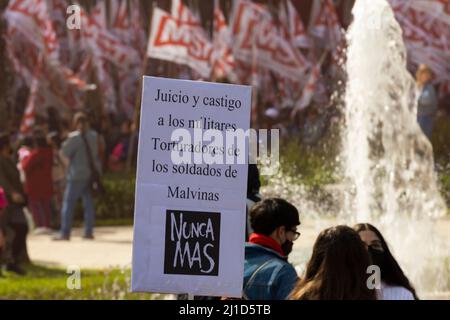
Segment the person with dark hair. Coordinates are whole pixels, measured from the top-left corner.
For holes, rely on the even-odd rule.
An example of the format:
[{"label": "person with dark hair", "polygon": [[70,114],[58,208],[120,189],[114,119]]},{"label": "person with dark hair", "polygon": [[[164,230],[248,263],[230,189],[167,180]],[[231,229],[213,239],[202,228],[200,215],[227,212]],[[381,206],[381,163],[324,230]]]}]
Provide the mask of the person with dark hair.
[{"label": "person with dark hair", "polygon": [[311,258],[307,263],[305,275],[296,285],[294,290],[290,293],[290,299],[295,300],[376,300],[376,291],[368,288],[367,283],[368,278],[367,269],[371,263],[369,255],[364,244],[359,237],[355,230],[347,226],[342,225],[326,229],[321,232],[315,242]]},{"label": "person with dark hair", "polygon": [[34,130],[33,135],[34,145],[29,156],[22,161],[22,165],[25,175],[25,191],[28,196],[29,206],[37,230],[46,232],[50,231],[51,225],[51,201],[53,194],[52,172],[53,152],[52,148],[48,146],[44,132],[41,130]]},{"label": "person with dark hair", "polygon": [[287,262],[287,257],[292,250],[293,243],[300,235],[296,227],[300,225],[299,213],[296,208],[291,204],[283,199],[275,198],[270,198],[262,201],[254,205],[250,211],[250,220],[251,226],[254,231],[250,236],[249,242],[245,246],[244,282],[243,297],[250,300],[284,300],[292,290],[298,278],[294,267]]},{"label": "person with dark hair", "polygon": [[76,130],[69,134],[68,138],[63,144],[61,152],[69,161],[66,190],[65,191],[61,215],[61,225],[60,234],[53,239],[56,240],[70,240],[74,208],[79,198],[82,198],[84,213],[84,233],[83,238],[91,240],[94,239],[93,233],[95,213],[91,187],[94,174],[99,172],[101,167],[99,156],[99,149],[98,136],[96,132],[89,128],[89,124],[87,116],[84,113],[80,112],[74,115],[74,126]]},{"label": "person with dark hair", "polygon": [[4,190],[8,203],[4,215],[4,223],[6,226],[6,232],[14,236],[6,238],[12,239],[6,244],[6,248],[7,270],[22,275],[26,272],[22,269],[21,264],[29,262],[26,243],[26,239],[28,232],[28,227],[26,218],[23,211],[23,207],[27,205],[27,201],[20,178],[19,172],[12,158],[10,139],[7,133],[0,133],[0,185]]},{"label": "person with dark hair", "polygon": [[385,240],[380,231],[372,225],[367,223],[360,224],[357,224],[354,228],[359,235],[361,239],[366,245],[374,265],[376,265],[380,268],[381,276],[381,289],[378,295],[380,300],[418,300],[418,297],[413,287],[397,262],[391,253]]}]

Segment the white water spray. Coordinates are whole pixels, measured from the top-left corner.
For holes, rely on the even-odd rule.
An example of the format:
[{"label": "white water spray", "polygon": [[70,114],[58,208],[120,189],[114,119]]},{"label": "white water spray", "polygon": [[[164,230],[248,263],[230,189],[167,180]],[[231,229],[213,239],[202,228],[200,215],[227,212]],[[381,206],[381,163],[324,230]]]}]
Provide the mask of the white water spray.
[{"label": "white water spray", "polygon": [[355,2],[353,13],[354,20],[347,33],[348,44],[346,69],[347,73],[347,81],[345,101],[345,128],[343,148],[345,172],[353,188],[347,208],[344,208],[344,217],[349,222],[368,222],[378,226],[385,235],[395,254],[414,284],[422,291],[449,290],[450,278],[448,267],[450,251],[450,245],[437,238],[433,225],[433,219],[445,216],[447,209],[439,190],[434,165],[432,146],[417,124],[417,106],[414,81],[406,67],[406,50],[403,42],[401,28],[395,19],[393,11],[386,0],[360,0]]},{"label": "white water spray", "polygon": [[[300,239],[293,252],[291,260],[300,267],[309,259],[312,243],[319,231],[332,225],[343,224],[352,225],[365,222],[373,224],[382,232],[405,273],[417,290],[420,297],[432,297],[436,294],[450,295],[450,242],[436,231],[441,217],[446,214],[447,209],[438,187],[431,144],[424,135],[417,123],[417,107],[414,81],[406,67],[406,52],[402,37],[402,32],[387,1],[383,0],[357,0],[352,12],[354,19],[347,33],[348,44],[346,65],[347,79],[345,98],[345,125],[342,129],[343,144],[341,154],[342,164],[343,178],[338,187],[331,191],[335,206],[332,210],[316,200],[314,196],[303,187],[290,182],[289,177],[282,176],[271,178],[269,186],[263,189],[264,196],[282,196],[296,205],[302,214],[307,213],[302,219],[314,231],[310,233],[310,239]],[[302,247],[302,241],[308,243],[308,247]],[[330,219],[330,214],[336,216]]]}]

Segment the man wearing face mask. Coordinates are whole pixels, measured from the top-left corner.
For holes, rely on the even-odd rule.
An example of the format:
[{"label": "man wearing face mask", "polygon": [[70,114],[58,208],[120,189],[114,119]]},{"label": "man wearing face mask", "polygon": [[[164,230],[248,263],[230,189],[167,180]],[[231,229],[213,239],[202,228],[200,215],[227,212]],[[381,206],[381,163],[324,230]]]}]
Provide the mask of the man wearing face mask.
[{"label": "man wearing face mask", "polygon": [[287,257],[292,250],[293,243],[300,235],[296,227],[300,225],[299,213],[293,205],[282,199],[274,198],[270,198],[262,201],[253,206],[250,212],[250,220],[251,226],[254,231],[250,236],[249,241],[245,247],[244,283],[243,294],[244,298],[250,300],[284,300],[289,295],[298,279],[297,274],[293,266],[287,261]]}]

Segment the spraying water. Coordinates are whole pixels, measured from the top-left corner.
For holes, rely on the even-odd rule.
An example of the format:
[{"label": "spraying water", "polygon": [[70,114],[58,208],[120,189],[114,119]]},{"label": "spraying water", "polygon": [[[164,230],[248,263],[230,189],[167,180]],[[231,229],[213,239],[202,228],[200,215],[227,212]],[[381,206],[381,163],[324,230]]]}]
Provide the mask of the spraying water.
[{"label": "spraying water", "polygon": [[417,124],[417,101],[414,81],[406,67],[406,51],[402,38],[402,31],[394,16],[393,11],[386,0],[361,0],[356,2],[353,11],[354,20],[347,33],[348,44],[346,69],[348,77],[345,100],[345,115],[346,127],[344,135],[343,151],[346,175],[353,187],[352,198],[344,212],[349,222],[371,222],[378,226],[390,241],[396,255],[417,287],[422,291],[445,290],[449,286],[448,259],[450,252],[450,245],[435,237],[433,226],[433,219],[445,216],[447,209],[439,190],[434,165],[432,146]]},{"label": "spraying water", "polygon": [[[277,194],[286,197],[299,207],[301,212],[316,210],[313,227],[317,232],[330,225],[368,222],[380,229],[406,274],[421,296],[450,291],[450,242],[436,232],[437,221],[448,211],[439,190],[434,165],[432,146],[417,124],[417,101],[414,81],[406,67],[406,52],[402,37],[402,32],[387,1],[383,0],[357,0],[352,12],[354,19],[347,33],[347,60],[346,64],[347,80],[345,96],[345,125],[342,129],[343,140],[341,152],[344,190],[335,194],[335,219],[323,219],[325,209],[311,199],[311,195],[299,186],[289,185],[289,179],[282,177],[273,180],[265,191],[269,195]],[[310,250],[298,250],[292,254],[294,263],[301,265],[308,259]]]},{"label": "spraying water", "polygon": [[346,93],[346,127],[344,149],[346,175],[354,182],[356,195],[354,210],[357,220],[370,220],[381,215],[393,217],[406,216],[414,218],[431,217],[439,217],[446,213],[446,207],[437,187],[432,148],[427,138],[422,133],[417,123],[417,107],[414,82],[406,67],[406,51],[403,43],[401,30],[387,1],[383,0],[367,1],[356,1],[353,11],[354,20],[348,32],[347,69],[348,79]]}]

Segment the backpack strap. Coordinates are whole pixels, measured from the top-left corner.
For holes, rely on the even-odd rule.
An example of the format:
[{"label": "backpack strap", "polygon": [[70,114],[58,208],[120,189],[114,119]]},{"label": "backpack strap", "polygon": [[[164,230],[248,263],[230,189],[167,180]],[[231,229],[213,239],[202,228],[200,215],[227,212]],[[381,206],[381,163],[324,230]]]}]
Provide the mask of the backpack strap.
[{"label": "backpack strap", "polygon": [[94,179],[98,177],[99,177],[99,173],[94,163],[94,162],[91,150],[84,132],[82,132],[81,135],[88,157],[88,160],[91,172],[91,177],[94,177]]}]

